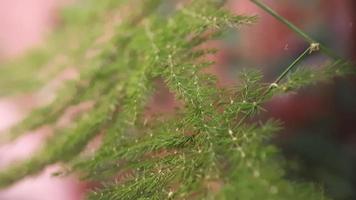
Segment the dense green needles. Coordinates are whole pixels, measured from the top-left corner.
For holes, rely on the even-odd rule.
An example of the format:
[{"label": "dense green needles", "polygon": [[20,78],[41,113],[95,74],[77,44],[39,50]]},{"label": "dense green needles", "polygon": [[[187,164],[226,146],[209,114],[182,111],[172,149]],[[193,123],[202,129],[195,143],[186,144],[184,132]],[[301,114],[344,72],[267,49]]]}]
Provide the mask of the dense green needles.
[{"label": "dense green needles", "polygon": [[[55,127],[56,122],[69,106],[75,106],[82,102],[90,101],[95,104],[91,110],[75,119],[70,127],[55,130],[55,134],[43,149],[27,161],[15,164],[7,170],[0,172],[0,187],[6,187],[26,176],[37,173],[50,164],[61,162],[67,163],[72,171],[78,172],[88,181],[100,182],[99,186],[89,193],[88,199],[238,199],[245,200],[326,199],[321,189],[312,184],[292,182],[284,178],[283,161],[278,155],[277,151],[269,142],[271,135],[280,129],[280,123],[273,120],[263,121],[249,120],[261,111],[263,103],[275,94],[293,90],[318,81],[330,80],[333,76],[351,73],[348,62],[340,60],[330,60],[322,70],[304,68],[295,69],[298,63],[306,56],[317,51],[319,46],[315,41],[311,41],[310,47],[298,58],[272,83],[262,83],[262,76],[258,71],[248,70],[241,72],[238,85],[227,88],[218,88],[214,76],[203,71],[214,63],[207,59],[208,55],[215,54],[216,49],[202,48],[207,42],[218,39],[227,29],[238,29],[256,22],[256,16],[234,16],[222,8],[224,1],[208,0],[178,1],[149,0],[133,1],[86,1],[88,7],[86,11],[67,11],[67,19],[75,21],[64,25],[63,41],[72,42],[71,37],[78,33],[84,38],[79,41],[79,50],[72,52],[69,56],[80,66],[81,79],[65,86],[54,102],[33,112],[21,123],[13,128],[9,134],[10,139],[15,139],[27,131],[36,129],[44,125]],[[162,80],[180,103],[179,107],[173,116],[161,118],[148,117],[145,111],[154,92],[156,79]],[[89,142],[99,134],[103,135],[102,144],[94,154],[81,154]],[[91,34],[87,36],[78,31],[80,27],[90,33],[89,22],[96,31],[95,37],[101,38],[104,34],[112,36],[98,44]],[[109,24],[107,29],[103,22],[116,14],[121,19]],[[101,51],[93,56],[85,56],[94,46]],[[50,60],[55,52],[44,60]],[[252,1],[262,6],[261,2]]]}]

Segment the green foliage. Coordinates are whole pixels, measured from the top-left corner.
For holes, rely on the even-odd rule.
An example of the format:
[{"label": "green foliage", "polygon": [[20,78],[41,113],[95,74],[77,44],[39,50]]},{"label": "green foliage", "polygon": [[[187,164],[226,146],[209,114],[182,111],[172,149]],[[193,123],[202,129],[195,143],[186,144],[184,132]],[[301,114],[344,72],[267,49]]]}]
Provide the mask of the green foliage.
[{"label": "green foliage", "polygon": [[[81,34],[75,38],[81,38],[74,49],[60,49],[71,58],[81,72],[81,78],[66,85],[53,103],[35,111],[22,122],[11,130],[10,139],[15,139],[27,131],[36,129],[44,125],[53,125],[68,107],[87,101],[93,101],[95,105],[89,112],[78,117],[69,128],[60,129],[34,157],[23,163],[16,164],[9,169],[0,173],[0,187],[5,187],[29,175],[37,173],[48,165],[60,162],[68,163],[71,167],[71,171],[80,172],[86,180],[100,181],[101,185],[89,194],[88,199],[274,199],[326,199],[322,191],[313,184],[297,183],[284,179],[283,160],[276,149],[269,141],[272,135],[280,129],[280,123],[272,120],[250,122],[261,111],[263,103],[275,94],[297,89],[319,81],[330,80],[333,76],[348,74],[348,63],[338,60],[320,70],[303,68],[288,74],[287,80],[280,79],[271,85],[261,82],[262,76],[258,71],[247,70],[241,73],[239,85],[226,88],[217,88],[214,76],[203,71],[214,63],[206,59],[207,55],[214,54],[216,49],[201,49],[202,45],[209,41],[218,39],[220,35],[229,29],[236,29],[256,22],[256,16],[234,16],[222,8],[223,2],[210,0],[198,0],[187,2],[151,0],[135,1],[106,1],[87,1],[84,8],[64,11],[65,19],[61,41],[73,42],[73,34]],[[148,120],[144,110],[155,90],[153,82],[157,79],[162,79],[169,89],[182,104],[173,117]],[[103,132],[102,146],[93,154],[80,154],[94,137]],[[115,24],[109,23],[109,30],[105,30],[103,22],[114,13],[120,13],[121,20]],[[94,42],[94,38],[108,33],[104,31],[112,32],[111,39],[99,44]],[[101,52],[94,56],[86,56],[87,52],[95,48]],[[43,60],[50,60],[56,52]],[[164,12],[165,8],[171,8],[170,13]],[[83,29],[87,35],[82,35]]]}]

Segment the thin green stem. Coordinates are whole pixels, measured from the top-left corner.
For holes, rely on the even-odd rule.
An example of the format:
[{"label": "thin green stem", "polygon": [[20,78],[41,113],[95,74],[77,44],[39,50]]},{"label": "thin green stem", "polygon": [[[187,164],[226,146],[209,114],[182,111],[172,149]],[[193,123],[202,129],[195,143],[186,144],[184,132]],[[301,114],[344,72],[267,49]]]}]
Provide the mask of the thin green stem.
[{"label": "thin green stem", "polygon": [[279,84],[282,79],[299,63],[307,54],[309,54],[311,47],[308,48],[296,59],[284,70],[274,82],[275,84]]},{"label": "thin green stem", "polygon": [[[274,17],[279,21],[284,24],[297,34],[303,38],[305,40],[310,43],[318,43],[320,42],[318,42],[296,26],[292,23],[280,15],[270,7],[268,6],[264,3],[259,0],[251,0],[251,2],[252,2]],[[341,57],[335,53],[325,46],[321,44],[320,44],[320,48],[321,52],[330,57],[337,60],[337,59],[341,59]]]},{"label": "thin green stem", "polygon": [[276,87],[278,87],[278,85],[285,77],[289,72],[295,68],[300,61],[302,61],[305,56],[312,53],[312,52],[320,50],[319,49],[319,44],[317,43],[312,43],[309,47],[292,62],[276,79],[270,86],[266,91],[263,96],[263,98],[268,94]]},{"label": "thin green stem", "polygon": [[[283,71],[263,94],[261,99],[257,102],[256,101],[256,106],[259,106],[270,92],[275,88],[279,86],[277,85],[285,78],[288,73],[296,67],[299,62],[303,60],[304,57],[314,52],[319,50],[319,44],[317,43],[313,43],[301,54]],[[240,127],[243,122],[253,113],[253,110],[251,109],[244,115],[234,127],[235,128]]]}]

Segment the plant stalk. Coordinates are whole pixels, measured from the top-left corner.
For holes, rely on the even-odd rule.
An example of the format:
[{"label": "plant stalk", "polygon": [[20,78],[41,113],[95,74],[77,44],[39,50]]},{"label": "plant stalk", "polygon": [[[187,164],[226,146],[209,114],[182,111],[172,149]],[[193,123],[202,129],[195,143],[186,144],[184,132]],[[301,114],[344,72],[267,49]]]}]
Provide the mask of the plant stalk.
[{"label": "plant stalk", "polygon": [[[251,0],[251,2],[252,2],[265,11],[271,15],[279,21],[284,24],[310,44],[315,43],[320,43],[318,42],[303,31],[292,23],[280,15],[270,7],[264,3],[259,0]],[[321,52],[330,57],[336,60],[341,59],[341,57],[340,56],[336,54],[324,45],[320,44],[320,48]]]}]

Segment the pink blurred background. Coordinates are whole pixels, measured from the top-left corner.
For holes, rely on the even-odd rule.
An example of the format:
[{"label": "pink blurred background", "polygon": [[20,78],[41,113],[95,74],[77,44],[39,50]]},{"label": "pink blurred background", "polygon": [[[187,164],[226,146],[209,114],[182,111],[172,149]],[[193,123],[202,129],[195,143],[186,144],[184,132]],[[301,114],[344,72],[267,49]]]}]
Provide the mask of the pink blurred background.
[{"label": "pink blurred background", "polygon": [[[293,58],[306,44],[287,28],[246,0],[232,0],[228,7],[238,13],[251,13],[260,15],[260,24],[243,29],[234,45],[226,47],[226,52],[222,54],[221,62],[227,65],[227,61],[235,60],[247,66],[259,66],[272,77],[279,70],[270,66],[280,66],[288,61],[279,58]],[[14,59],[34,47],[40,45],[45,45],[46,37],[56,25],[59,17],[58,10],[62,7],[69,4],[71,0],[0,0],[0,63],[5,60]],[[315,33],[327,30],[331,33],[325,36],[325,41],[329,41],[333,48],[347,57],[356,57],[353,50],[355,42],[354,22],[355,16],[354,2],[350,0],[325,0],[293,1],[265,0],[282,14],[302,28]],[[37,177],[30,177],[5,190],[0,191],[0,200],[75,200],[83,198],[84,185],[74,177],[52,177],[50,174],[58,170],[59,166],[50,166]],[[279,108],[272,111],[272,115],[285,121],[289,127],[294,127],[305,122],[310,115],[320,115],[320,110],[324,110],[320,97],[303,97],[304,106],[300,102],[298,98],[287,96],[276,100],[271,103],[270,108]],[[0,134],[12,125],[20,120],[35,106],[41,103],[33,94],[0,98]],[[35,150],[41,146],[41,142],[49,131],[44,127],[32,134],[24,137],[13,143],[0,146],[0,170],[7,166],[13,161],[26,158]],[[216,70],[223,80],[234,79],[225,72],[232,67]],[[319,26],[320,30],[312,29]],[[308,110],[308,112],[301,112],[301,110]]]},{"label": "pink blurred background", "polygon": [[[13,59],[24,54],[30,49],[40,45],[45,45],[45,41],[47,36],[55,26],[58,19],[58,10],[62,7],[70,3],[70,0],[0,0],[0,62],[6,60]],[[58,170],[60,166],[50,166],[44,170],[41,174],[35,177],[30,177],[20,182],[5,190],[0,191],[0,200],[75,200],[82,199],[83,195],[82,193],[83,187],[75,177],[69,177],[55,178],[50,175]],[[8,167],[11,162],[27,158],[37,149],[39,148],[47,130],[45,128],[38,131],[39,133],[28,135],[10,144],[0,146],[0,170]],[[33,107],[39,103],[33,94],[19,96],[0,98],[0,132],[5,130],[15,123],[22,119]]]}]

